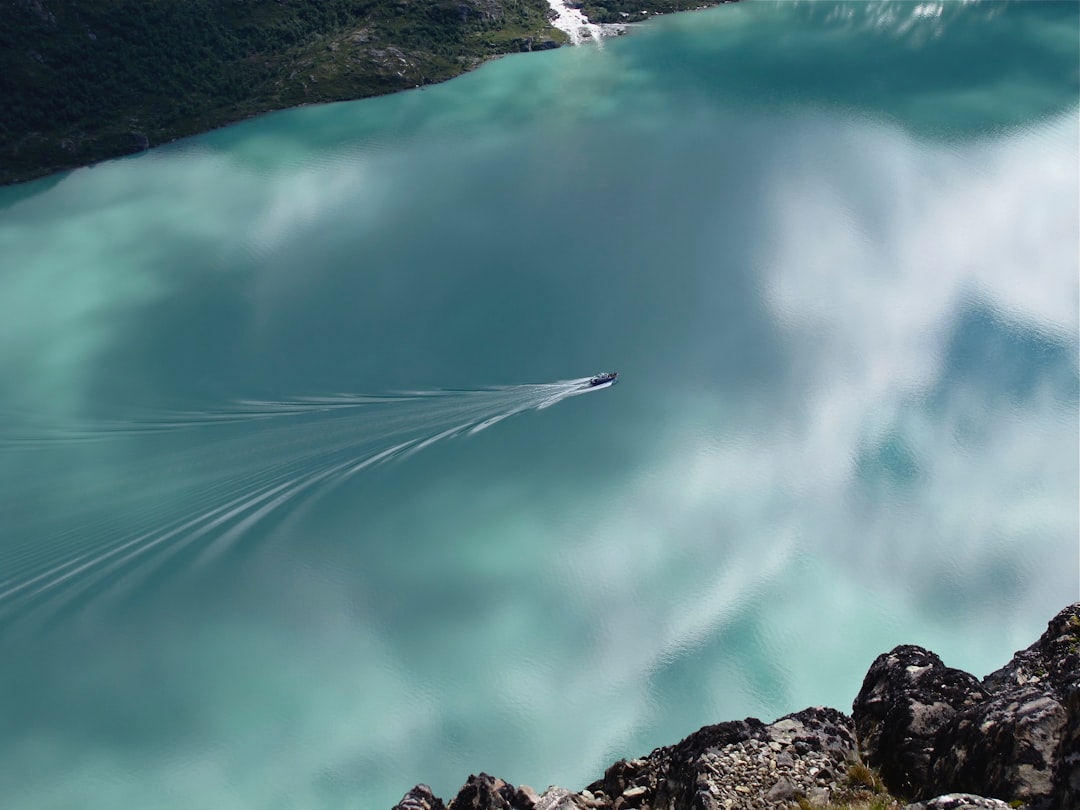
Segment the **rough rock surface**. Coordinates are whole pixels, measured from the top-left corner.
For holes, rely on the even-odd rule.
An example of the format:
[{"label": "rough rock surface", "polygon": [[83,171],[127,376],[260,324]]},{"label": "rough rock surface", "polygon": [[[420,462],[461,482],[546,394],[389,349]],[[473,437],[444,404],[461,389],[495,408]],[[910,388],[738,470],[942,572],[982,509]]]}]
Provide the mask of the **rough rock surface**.
[{"label": "rough rock surface", "polygon": [[902,810],[1012,810],[1010,805],[998,799],[990,799],[975,795],[963,793],[955,793],[940,796],[926,801],[906,805]]},{"label": "rough rock surface", "polygon": [[[873,798],[874,778],[860,772],[863,762],[878,769],[889,791],[915,801],[903,810],[1001,810],[1021,803],[1029,810],[1077,810],[1080,806],[1080,606],[1079,602],[1060,611],[1037,642],[980,682],[968,673],[945,666],[935,654],[917,646],[901,646],[876,658],[854,703],[853,718],[828,708],[807,709],[767,725],[754,718],[706,726],[673,746],[658,748],[645,757],[614,762],[600,779],[577,793],[555,786],[539,794],[526,786],[516,787],[486,774],[471,776],[448,807],[423,784],[408,792],[394,810],[743,810],[824,805]],[[890,806],[888,798],[874,806]]]},{"label": "rough rock surface", "polygon": [[943,666],[937,656],[917,647],[901,646],[875,660],[853,705],[853,716],[867,762],[879,770],[889,790],[918,800],[945,793],[972,793],[1025,804],[1032,810],[1076,810],[1080,805],[1080,631],[1080,603],[1061,610],[1037,643],[1015,655],[1009,664],[979,682],[966,673]]},{"label": "rough rock surface", "polygon": [[929,791],[965,790],[1010,801],[1023,801],[1033,808],[1056,808],[1074,810],[1080,806],[1075,800],[1080,781],[1080,755],[1076,746],[1080,687],[1080,604],[1062,610],[1049,624],[1046,632],[1029,648],[1016,654],[1006,666],[982,680],[991,699],[957,715],[939,733],[931,763]]},{"label": "rough rock surface", "polygon": [[926,799],[924,787],[928,782],[929,764],[937,733],[961,711],[985,701],[988,695],[975,677],[965,672],[945,666],[937,655],[921,647],[903,644],[879,656],[873,663],[853,704],[853,716],[863,754],[869,764],[878,769],[887,786],[896,794]]},{"label": "rough rock surface", "polygon": [[411,789],[403,798],[396,807],[400,810],[445,810],[445,806],[442,800],[434,795],[429,786],[421,784]]},{"label": "rough rock surface", "polygon": [[[609,767],[602,778],[576,794],[555,786],[538,796],[528,786],[517,788],[487,775],[471,776],[450,805],[448,810],[634,810],[638,808],[713,810],[749,810],[753,808],[788,807],[801,797],[817,803],[849,797],[858,790],[848,785],[847,768],[859,758],[852,719],[834,709],[810,708],[767,725],[753,718],[704,727],[674,746],[656,749],[646,757],[618,761]],[[427,805],[421,805],[414,796],[427,788],[418,785],[398,806],[396,810],[436,810],[423,792]]]},{"label": "rough rock surface", "polygon": [[848,766],[858,759],[857,744],[851,719],[832,709],[812,708],[784,717],[769,725],[750,719],[705,727],[674,746],[657,749],[643,759],[619,760],[606,771],[603,779],[588,786],[593,796],[605,798],[597,807],[624,808],[696,808],[700,810],[785,806],[798,796],[823,801],[844,790]]},{"label": "rough rock surface", "polygon": [[1062,735],[1062,741],[1059,753],[1055,783],[1061,793],[1059,808],[1080,808],[1080,690],[1075,683],[1066,693],[1066,701],[1065,706],[1068,719]]},{"label": "rough rock surface", "polygon": [[536,797],[529,789],[518,789],[503,780],[482,773],[478,776],[472,774],[451,803],[450,807],[459,810],[532,810]]}]

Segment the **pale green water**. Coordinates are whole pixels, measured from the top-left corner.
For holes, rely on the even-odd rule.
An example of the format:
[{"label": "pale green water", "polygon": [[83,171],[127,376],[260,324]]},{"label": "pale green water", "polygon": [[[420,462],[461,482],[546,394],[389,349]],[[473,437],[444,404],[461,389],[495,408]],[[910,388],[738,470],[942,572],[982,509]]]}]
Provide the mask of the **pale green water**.
[{"label": "pale green water", "polygon": [[[920,643],[979,676],[1001,665],[1078,593],[1078,21],[1076,4],[746,4],[662,19],[619,41],[500,60],[451,83],[393,97],[284,112],[131,158],[0,193],[0,693],[0,797],[12,808],[389,807],[420,780],[448,799],[470,773],[484,770],[515,782],[581,788],[613,759],[674,741],[705,723],[753,715],[768,719],[817,703],[847,709],[872,658],[898,643]],[[622,371],[621,385],[533,410],[573,387],[526,388],[610,369]],[[443,390],[441,395],[315,411],[310,398]],[[426,438],[525,408],[482,431],[419,446]],[[355,468],[411,440],[390,462]]]}]

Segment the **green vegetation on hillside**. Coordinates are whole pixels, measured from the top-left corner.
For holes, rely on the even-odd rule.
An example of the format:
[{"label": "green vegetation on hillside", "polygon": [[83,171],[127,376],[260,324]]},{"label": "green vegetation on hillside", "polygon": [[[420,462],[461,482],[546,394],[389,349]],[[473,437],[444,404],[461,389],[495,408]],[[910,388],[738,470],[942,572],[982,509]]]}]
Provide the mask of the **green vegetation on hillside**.
[{"label": "green vegetation on hillside", "polygon": [[372,96],[450,78],[492,56],[563,40],[549,25],[545,0],[170,0],[10,0],[0,32],[0,184],[131,152],[266,111],[301,104]]},{"label": "green vegetation on hillside", "polygon": [[581,9],[591,21],[598,23],[630,23],[645,20],[654,15],[687,11],[737,0],[648,0],[644,2],[637,0],[579,0]]},{"label": "green vegetation on hillside", "polygon": [[[547,0],[155,0],[6,0],[0,32],[0,184],[11,183],[137,151],[272,110],[309,103],[357,99],[449,79],[494,56],[564,44],[568,37],[550,26],[551,11]],[[634,22],[652,15],[733,0],[587,0],[582,7],[594,22]]]}]

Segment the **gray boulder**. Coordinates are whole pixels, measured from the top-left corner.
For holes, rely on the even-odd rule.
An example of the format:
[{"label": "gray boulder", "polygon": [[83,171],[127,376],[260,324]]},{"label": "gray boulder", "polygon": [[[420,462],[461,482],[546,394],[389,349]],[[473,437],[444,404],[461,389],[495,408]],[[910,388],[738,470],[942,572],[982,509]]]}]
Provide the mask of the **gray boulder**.
[{"label": "gray boulder", "polygon": [[1075,810],[1080,804],[1076,799],[1080,778],[1080,754],[1077,747],[1078,707],[1080,688],[1080,603],[1064,609],[1050,621],[1047,631],[1031,647],[1017,653],[1007,665],[982,680],[990,699],[957,715],[940,730],[931,763],[929,785],[931,790],[970,791],[1026,804],[1033,810]]},{"label": "gray boulder", "polygon": [[893,793],[919,799],[933,797],[929,790],[929,767],[937,733],[959,713],[984,702],[989,696],[975,677],[965,672],[945,666],[937,655],[921,647],[903,644],[879,656],[873,663],[853,704],[853,717],[863,755],[870,766],[878,769],[886,785]]},{"label": "gray boulder", "polygon": [[516,789],[504,780],[482,773],[478,775],[471,775],[450,804],[448,810],[532,810],[534,800],[532,796],[521,790]]},{"label": "gray boulder", "polygon": [[1026,805],[1031,810],[1077,810],[1080,802],[1080,602],[1061,610],[1035,645],[1017,653],[1007,665],[978,682],[969,674],[945,667],[937,656],[919,647],[901,646],[875,660],[853,705],[853,717],[866,761],[878,769],[891,792],[920,800],[944,794],[973,794]]},{"label": "gray boulder", "polygon": [[833,709],[809,708],[766,725],[754,718],[704,727],[674,746],[656,749],[645,758],[618,761],[605,772],[604,778],[590,785],[587,792],[612,810],[651,808],[670,810],[713,810],[719,808],[748,808],[788,807],[801,796],[821,803],[848,795],[847,772],[858,756],[852,719]]},{"label": "gray boulder", "polygon": [[929,800],[906,805],[902,810],[1012,810],[1011,805],[1000,800],[964,793],[954,793],[936,797]]},{"label": "gray boulder", "polygon": [[[577,793],[553,786],[539,796],[526,785],[518,788],[486,774],[472,775],[449,805],[449,810],[706,810],[757,810],[761,808],[789,808],[801,797],[818,804],[849,798],[861,790],[849,784],[848,769],[858,758],[854,726],[850,718],[834,709],[812,708],[782,718],[769,725],[753,718],[704,727],[676,745],[656,749],[646,757],[619,760],[609,767],[602,778]],[[441,802],[424,786],[416,786],[394,810],[443,810]]]},{"label": "gray boulder", "polygon": [[424,784],[419,784],[410,790],[395,807],[394,810],[445,810],[445,806],[442,800],[434,795],[430,787]]},{"label": "gray boulder", "polygon": [[854,702],[852,718],[829,708],[810,708],[767,724],[752,718],[706,726],[675,745],[659,748],[644,757],[614,762],[598,780],[578,793],[552,786],[542,794],[484,774],[471,776],[447,807],[423,784],[408,792],[394,810],[753,810],[869,799],[880,786],[862,764],[877,769],[890,792],[915,801],[904,810],[999,810],[1022,803],[1028,810],[1077,810],[1080,806],[1080,602],[1061,610],[1035,645],[1016,653],[1008,665],[982,679],[944,665],[936,654],[917,646],[900,646],[875,659]]}]

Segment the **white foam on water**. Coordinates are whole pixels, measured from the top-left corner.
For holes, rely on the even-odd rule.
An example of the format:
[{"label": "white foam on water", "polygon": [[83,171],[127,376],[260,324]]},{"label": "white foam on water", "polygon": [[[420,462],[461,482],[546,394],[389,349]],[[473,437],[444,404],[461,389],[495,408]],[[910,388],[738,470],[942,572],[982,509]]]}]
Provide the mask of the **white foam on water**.
[{"label": "white foam on water", "polygon": [[[32,548],[4,547],[0,567],[9,575],[0,585],[0,621],[46,604],[53,615],[67,602],[123,571],[124,578],[138,579],[151,559],[199,543],[198,563],[211,564],[268,517],[291,502],[316,495],[377,464],[410,457],[438,443],[463,435],[473,435],[515,415],[548,408],[570,397],[601,390],[586,377],[544,384],[524,384],[465,391],[424,391],[378,396],[344,394],[281,401],[247,400],[219,410],[144,412],[102,423],[84,422],[78,426],[79,435],[94,436],[99,442],[136,441],[145,436],[182,434],[186,447],[172,456],[153,456],[153,469],[130,470],[130,476],[172,476],[171,468],[185,470],[194,463],[203,475],[187,485],[181,472],[173,485],[176,493],[143,518],[149,525],[116,531],[112,511],[125,508],[106,502],[82,505],[95,517],[55,531],[31,531]],[[31,433],[7,446],[31,451],[43,446]],[[47,433],[53,451],[62,451],[66,444],[63,433]],[[201,504],[198,510],[177,514],[168,504]],[[223,437],[219,431],[228,427],[240,430]]]},{"label": "white foam on water", "polygon": [[588,42],[602,43],[602,37],[619,35],[625,32],[627,26],[614,24],[600,24],[592,23],[580,9],[573,7],[562,0],[548,0],[549,5],[556,16],[552,23],[554,27],[565,32],[569,37],[572,45],[579,45]]}]

